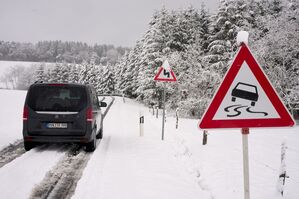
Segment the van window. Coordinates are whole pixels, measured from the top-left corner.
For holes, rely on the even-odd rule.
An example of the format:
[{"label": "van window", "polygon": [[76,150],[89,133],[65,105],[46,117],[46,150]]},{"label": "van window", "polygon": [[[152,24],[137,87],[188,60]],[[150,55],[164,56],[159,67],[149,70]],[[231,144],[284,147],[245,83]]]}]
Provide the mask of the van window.
[{"label": "van window", "polygon": [[41,85],[37,85],[30,88],[28,95],[28,103],[29,107],[36,111],[74,111],[76,112],[81,110],[86,107],[87,103],[87,99],[86,92],[84,87],[76,86],[59,86]]}]

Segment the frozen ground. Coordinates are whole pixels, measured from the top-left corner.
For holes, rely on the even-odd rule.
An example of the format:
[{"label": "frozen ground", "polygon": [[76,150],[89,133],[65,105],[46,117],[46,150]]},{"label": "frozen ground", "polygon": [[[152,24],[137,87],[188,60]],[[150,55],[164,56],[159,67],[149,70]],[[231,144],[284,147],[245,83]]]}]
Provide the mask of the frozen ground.
[{"label": "frozen ground", "polygon": [[[104,121],[104,138],[99,144],[97,149],[89,158],[72,198],[134,199],[147,198],[151,199],[176,198],[238,199],[243,198],[242,137],[239,130],[218,130],[209,132],[207,145],[202,146],[202,131],[197,128],[199,120],[180,119],[179,124],[179,129],[175,129],[175,118],[167,118],[165,129],[165,140],[161,141],[161,115],[157,120],[148,109],[131,100],[123,102],[122,98],[116,98],[115,102],[108,113]],[[276,189],[280,166],[280,157],[281,143],[285,140],[288,147],[286,154],[286,169],[290,178],[286,179],[284,198],[289,199],[297,199],[299,194],[299,130],[298,126],[293,128],[265,129],[252,129],[249,136],[250,181],[251,198],[258,199],[268,199],[282,198]],[[41,147],[25,153],[0,168],[0,187],[1,197],[8,198],[28,198],[32,190],[40,185],[47,173],[53,169],[60,171],[59,162],[65,158],[66,150],[64,146],[54,146]],[[21,118],[25,92],[0,90],[0,138],[0,149],[21,138],[22,122]],[[139,136],[139,111],[144,113],[145,118],[144,137]]]}]

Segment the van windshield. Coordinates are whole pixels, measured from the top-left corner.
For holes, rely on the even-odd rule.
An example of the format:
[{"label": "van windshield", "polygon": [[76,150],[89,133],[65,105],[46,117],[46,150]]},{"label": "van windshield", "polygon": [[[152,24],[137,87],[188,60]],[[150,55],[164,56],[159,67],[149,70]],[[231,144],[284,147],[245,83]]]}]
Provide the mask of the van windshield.
[{"label": "van windshield", "polygon": [[29,90],[28,97],[28,103],[29,107],[36,111],[64,111],[77,112],[81,110],[86,107],[87,101],[86,91],[84,87],[76,86],[71,86],[67,85],[63,86],[39,85],[36,85]]}]

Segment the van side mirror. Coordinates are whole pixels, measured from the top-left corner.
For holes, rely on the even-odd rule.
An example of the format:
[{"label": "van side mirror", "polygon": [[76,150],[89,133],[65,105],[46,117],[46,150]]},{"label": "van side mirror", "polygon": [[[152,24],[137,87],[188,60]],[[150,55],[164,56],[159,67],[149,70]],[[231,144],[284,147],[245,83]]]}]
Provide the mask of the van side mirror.
[{"label": "van side mirror", "polygon": [[107,107],[107,103],[105,102],[100,102],[99,105],[101,107]]}]

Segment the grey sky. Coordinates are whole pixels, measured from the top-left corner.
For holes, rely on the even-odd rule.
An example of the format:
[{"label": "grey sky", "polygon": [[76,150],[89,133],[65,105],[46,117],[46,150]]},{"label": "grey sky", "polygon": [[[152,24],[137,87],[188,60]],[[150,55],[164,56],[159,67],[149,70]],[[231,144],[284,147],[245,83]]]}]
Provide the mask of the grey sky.
[{"label": "grey sky", "polygon": [[92,44],[96,43],[101,44],[109,44],[127,46],[133,46],[137,40],[141,38],[147,28],[154,11],[160,9],[164,6],[169,9],[185,8],[192,4],[195,8],[199,9],[203,1],[211,12],[217,9],[219,0],[125,0],[33,0],[0,0],[0,40],[10,41],[33,42],[45,40],[80,41]]}]

